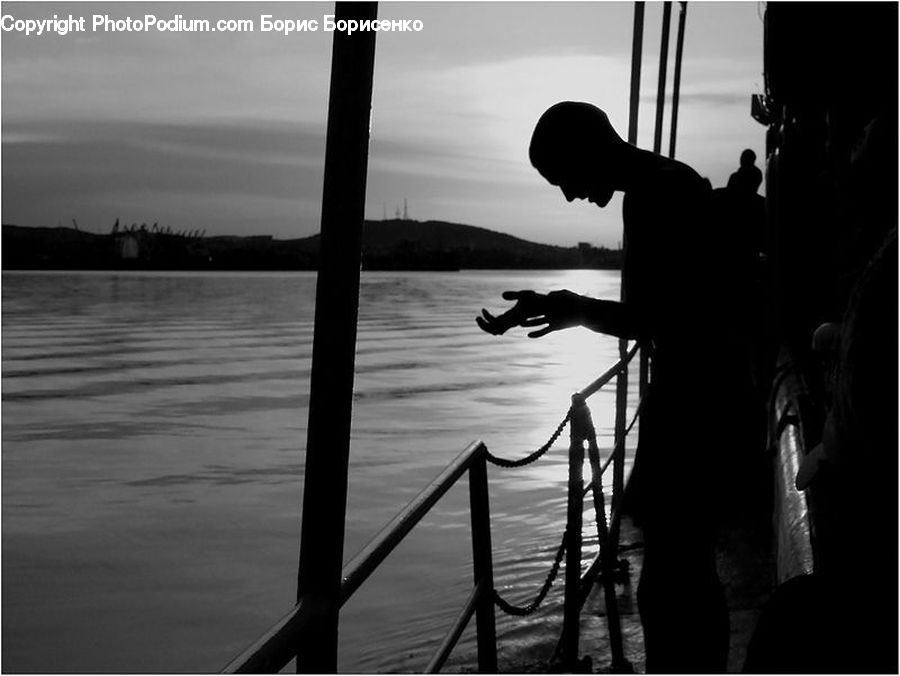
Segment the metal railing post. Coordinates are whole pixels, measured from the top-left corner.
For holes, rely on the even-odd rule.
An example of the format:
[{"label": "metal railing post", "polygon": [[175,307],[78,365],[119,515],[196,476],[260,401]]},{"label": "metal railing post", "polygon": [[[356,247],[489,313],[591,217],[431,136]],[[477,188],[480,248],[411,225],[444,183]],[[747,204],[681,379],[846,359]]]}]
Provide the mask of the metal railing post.
[{"label": "metal railing post", "polygon": [[671,20],[671,1],[665,1],[663,7],[663,14],[657,95],[656,108],[656,117],[653,152],[657,154],[661,152],[665,92],[666,86],[669,37]]},{"label": "metal railing post", "polygon": [[[631,74],[628,143],[637,145],[640,98],[640,89],[645,3],[640,1],[634,3],[632,54],[632,70]],[[623,366],[617,377],[616,390],[615,443],[618,444],[625,434],[628,381],[627,364]],[[621,495],[624,488],[624,464],[617,459],[613,463],[613,492],[612,511],[618,507],[617,495]],[[619,538],[619,528],[617,523],[612,523],[610,542],[617,555]],[[621,338],[618,342],[620,361],[627,355],[627,340]],[[620,275],[621,282],[620,301],[627,302],[627,293],[624,274]],[[627,233],[623,233],[623,259],[627,261]],[[643,365],[645,349],[641,346],[640,358]]]},{"label": "metal railing post", "polygon": [[649,345],[645,343],[641,345],[639,361],[639,400],[642,400],[646,392],[649,383],[650,365]]},{"label": "metal railing post", "polygon": [[581,570],[584,444],[585,438],[583,422],[584,399],[579,395],[573,395],[572,400],[572,413],[570,425],[570,439],[568,481],[568,503],[567,507],[565,589],[562,647],[563,665],[570,670],[574,670],[578,659],[581,601]]},{"label": "metal railing post", "polygon": [[628,144],[637,145],[639,107],[642,54],[643,32],[645,5],[643,1],[634,2],[633,38],[632,47],[632,67],[630,87],[630,100],[628,134]]},{"label": "metal railing post", "polygon": [[481,452],[478,458],[474,460],[469,470],[470,511],[472,534],[474,581],[476,587],[481,586],[482,590],[476,606],[477,651],[479,671],[483,673],[497,673],[497,663],[496,636],[493,591],[492,549],[490,527],[490,512],[486,460],[486,452]]},{"label": "metal railing post", "polygon": [[674,158],[676,145],[679,102],[685,27],[687,3],[688,2],[684,1],[679,3],[680,7],[676,45],[676,51],[674,71],[672,102],[672,112],[670,134],[669,158]]},{"label": "metal railing post", "polygon": [[[626,432],[626,425],[628,390],[628,365],[624,363],[616,381],[616,408],[614,428],[614,448],[623,445],[622,451],[614,457],[612,466],[613,472],[613,496],[611,502],[611,513],[618,513],[620,508],[624,491],[624,448]],[[618,553],[620,530],[620,523],[617,519],[610,524],[609,546],[612,556],[617,557]],[[641,358],[645,351],[641,348]]]},{"label": "metal railing post", "polygon": [[[316,618],[298,638],[297,670],[308,673],[333,673],[337,672],[338,624],[346,507],[351,419],[359,295],[361,246],[365,200],[370,117],[374,66],[375,32],[361,31],[351,35],[335,30],[333,43],[324,178],[309,408],[298,581],[298,597]],[[337,19],[373,20],[377,14],[377,3],[337,3],[335,11]]]}]

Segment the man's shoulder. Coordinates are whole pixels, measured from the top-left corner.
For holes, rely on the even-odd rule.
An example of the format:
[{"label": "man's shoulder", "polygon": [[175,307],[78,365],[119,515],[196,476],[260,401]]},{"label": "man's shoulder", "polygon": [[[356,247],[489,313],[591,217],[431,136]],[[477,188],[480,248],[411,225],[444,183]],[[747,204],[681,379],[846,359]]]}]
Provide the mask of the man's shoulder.
[{"label": "man's shoulder", "polygon": [[668,185],[673,185],[705,192],[709,190],[708,186],[701,176],[690,166],[677,160],[669,159],[669,161],[661,165],[657,171],[652,173],[656,174],[655,179]]},{"label": "man's shoulder", "polygon": [[668,158],[666,161],[645,174],[640,182],[631,192],[632,199],[636,198],[642,202],[646,200],[660,200],[669,201],[676,200],[680,202],[707,199],[711,192],[708,183],[692,168],[686,164]]}]

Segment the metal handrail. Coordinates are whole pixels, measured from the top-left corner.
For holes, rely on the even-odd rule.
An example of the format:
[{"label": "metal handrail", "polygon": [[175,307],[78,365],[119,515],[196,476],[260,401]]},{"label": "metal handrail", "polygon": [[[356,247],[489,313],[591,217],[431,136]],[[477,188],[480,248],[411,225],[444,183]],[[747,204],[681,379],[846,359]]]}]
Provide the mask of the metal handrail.
[{"label": "metal handrail", "polygon": [[427,486],[400,511],[342,570],[341,605],[345,603],[350,597],[446,492],[469,468],[479,452],[483,454],[486,448],[482,442],[473,442]]},{"label": "metal handrail", "polygon": [[591,383],[580,391],[577,395],[586,400],[609,382],[623,370],[630,362],[640,347],[639,343],[636,341],[629,351],[617,362],[605,372]]},{"label": "metal handrail", "polygon": [[432,659],[422,673],[438,673],[458,641],[475,611],[479,600],[491,591],[487,587],[484,582],[480,582],[473,590],[448,633]]},{"label": "metal handrail", "polygon": [[[479,669],[483,672],[496,672],[496,642],[493,611],[493,583],[486,467],[487,448],[482,441],[475,441],[465,449],[415,497],[365,546],[343,567],[339,603],[341,608],[439,500],[465,473],[469,473],[475,579],[473,590],[426,669],[425,673],[433,673],[439,670],[451,653],[472,616],[476,614]],[[307,628],[321,617],[322,609],[313,608],[311,601],[301,601],[223,669],[222,673],[273,673],[279,671],[299,654],[301,638]],[[640,347],[636,344],[615,364],[576,395],[582,402],[624,371]],[[604,465],[604,470],[620,452],[621,439]]]},{"label": "metal handrail", "polygon": [[[380,531],[343,569],[339,604],[343,606],[380,564],[462,475],[480,465],[481,475],[486,479],[484,465],[487,448],[482,441],[476,441],[471,444]],[[308,602],[301,601],[262,636],[227,665],[221,673],[272,673],[278,671],[299,654],[298,638],[306,627],[319,616]],[[448,637],[455,636],[449,646],[447,638],[432,663],[442,664],[480,603],[493,603],[489,593],[493,586],[491,574],[476,581],[475,589]],[[479,533],[473,517],[473,536],[485,534]],[[470,486],[474,499],[479,488]],[[481,518],[489,523],[489,513]],[[445,649],[443,659],[437,660]],[[486,497],[486,483],[482,490]],[[492,633],[493,627],[488,627],[488,633]]]}]

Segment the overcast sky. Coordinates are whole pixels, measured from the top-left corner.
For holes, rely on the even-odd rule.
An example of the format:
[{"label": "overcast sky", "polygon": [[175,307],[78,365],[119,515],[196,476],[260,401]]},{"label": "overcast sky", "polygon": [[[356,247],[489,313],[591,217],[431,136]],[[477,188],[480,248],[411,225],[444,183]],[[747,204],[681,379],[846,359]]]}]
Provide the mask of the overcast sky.
[{"label": "overcast sky", "polygon": [[[207,234],[270,234],[283,239],[318,232],[332,34],[321,31],[322,15],[334,12],[331,3],[2,3],[3,13],[20,19],[85,16],[88,32],[29,36],[13,31],[2,33],[2,222],[34,226],[70,225],[73,217],[83,229],[107,233],[114,221],[158,223],[177,229],[206,229]],[[586,203],[569,204],[528,165],[527,148],[533,124],[546,107],[564,99],[591,101],[605,109],[624,138],[627,131],[633,4],[613,2],[382,2],[379,17],[422,20],[422,32],[378,33],[366,217],[392,217],[406,198],[410,218],[452,221],[489,228],[539,242],[570,245],[583,241],[615,247],[621,237],[621,201],[618,197],[604,211]],[[762,90],[762,10],[756,2],[690,2],[688,8],[676,155],[720,187],[737,166],[740,150],[750,147],[763,158],[764,128],[750,118],[750,96]],[[165,19],[254,19],[254,33],[119,32],[90,31],[92,14],[139,18],[149,13]],[[639,146],[652,148],[662,9],[661,3],[646,4]],[[319,20],[321,30],[285,36],[260,32],[260,16]],[[671,91],[678,3],[673,3],[669,85]],[[668,149],[668,105],[663,148]]]}]

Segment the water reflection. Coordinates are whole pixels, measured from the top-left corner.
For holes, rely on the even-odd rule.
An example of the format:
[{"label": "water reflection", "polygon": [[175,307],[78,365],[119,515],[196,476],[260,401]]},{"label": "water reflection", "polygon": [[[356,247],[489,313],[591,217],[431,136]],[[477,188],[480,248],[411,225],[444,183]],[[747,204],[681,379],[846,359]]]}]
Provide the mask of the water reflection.
[{"label": "water reflection", "polygon": [[[3,274],[3,524],[3,660],[11,671],[208,671],[218,669],[289,607],[295,590],[315,279],[312,274]],[[500,308],[504,289],[566,289],[612,299],[618,296],[618,273],[582,271],[510,273],[365,273],[361,298],[345,557],[346,561],[474,438],[483,438],[496,455],[519,458],[543,444],[565,415],[571,396],[617,359],[616,342],[579,329],[530,340],[521,333],[497,338],[480,332],[473,319],[481,307]],[[457,486],[347,606],[342,619],[341,671],[421,670],[472,585],[467,487]],[[540,462],[519,470],[490,469],[496,582],[517,602],[531,600],[553,558],[565,520],[566,432]],[[562,602],[554,590],[536,618],[498,618],[498,634],[512,646],[551,643]],[[612,396],[611,389],[596,394],[590,402],[602,447],[611,448]],[[453,662],[461,668],[473,664],[473,637],[468,630]],[[48,632],[60,638],[54,652],[42,649]]]}]

